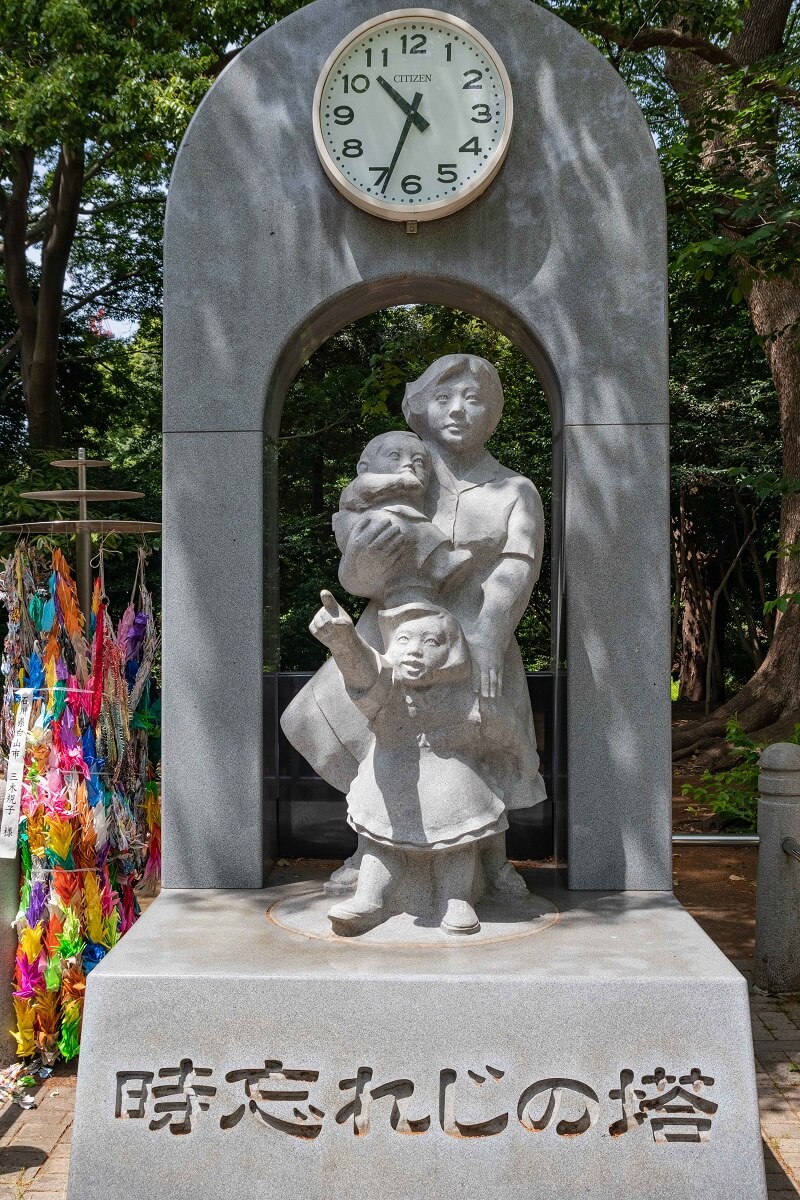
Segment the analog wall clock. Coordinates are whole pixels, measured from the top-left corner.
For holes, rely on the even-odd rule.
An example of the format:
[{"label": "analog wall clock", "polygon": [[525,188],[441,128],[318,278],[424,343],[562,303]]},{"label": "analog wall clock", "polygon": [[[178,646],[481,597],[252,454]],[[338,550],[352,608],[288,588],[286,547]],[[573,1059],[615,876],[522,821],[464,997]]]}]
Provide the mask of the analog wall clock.
[{"label": "analog wall clock", "polygon": [[326,174],[341,193],[360,208],[392,221],[429,220],[451,214],[477,197],[495,177],[505,158],[511,133],[513,106],[509,77],[498,54],[481,33],[456,17],[429,9],[414,8],[390,11],[357,27],[336,47],[322,70],[315,92],[313,114],[315,143]]}]

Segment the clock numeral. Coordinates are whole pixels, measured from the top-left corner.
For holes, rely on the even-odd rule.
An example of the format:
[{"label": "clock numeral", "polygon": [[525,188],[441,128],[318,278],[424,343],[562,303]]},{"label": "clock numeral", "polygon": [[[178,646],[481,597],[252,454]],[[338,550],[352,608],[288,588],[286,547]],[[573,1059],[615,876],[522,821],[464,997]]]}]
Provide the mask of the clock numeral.
[{"label": "clock numeral", "polygon": [[355,158],[363,156],[363,146],[361,140],[353,138],[344,140],[342,151],[343,157]]},{"label": "clock numeral", "polygon": [[366,92],[370,85],[370,80],[365,74],[357,74],[351,77],[346,74],[343,77],[343,89],[346,95],[351,90],[359,94]]},{"label": "clock numeral", "polygon": [[472,153],[477,155],[483,152],[478,140],[478,136],[474,136],[459,147],[459,153]]},{"label": "clock numeral", "polygon": [[354,110],[349,106],[345,105],[335,106],[333,111],[335,123],[339,125],[349,125],[354,119]]},{"label": "clock numeral", "polygon": [[482,90],[483,85],[480,81],[483,77],[483,71],[476,69],[471,69],[464,72],[463,74],[467,82],[463,85],[462,90]]},{"label": "clock numeral", "polygon": [[374,182],[376,187],[380,186],[389,173],[389,167],[376,167],[372,166],[367,169],[371,172],[376,172],[377,176]]},{"label": "clock numeral", "polygon": [[444,183],[452,183],[456,181],[458,177],[457,172],[457,164],[443,163],[438,164],[438,181]]},{"label": "clock numeral", "polygon": [[488,104],[477,104],[472,106],[472,110],[478,114],[472,117],[471,120],[474,123],[487,123],[491,121],[491,110]]},{"label": "clock numeral", "polygon": [[[366,65],[369,69],[372,65],[372,48],[367,48],[365,51],[366,61]],[[388,48],[383,48],[381,52],[382,56],[382,64],[384,67],[388,66]]]},{"label": "clock numeral", "polygon": [[447,42],[449,43],[445,43],[446,61],[449,62],[452,60],[452,42]]},{"label": "clock numeral", "polygon": [[401,187],[404,193],[411,195],[417,194],[422,191],[421,176],[414,174],[409,174],[404,177],[401,182]]},{"label": "clock numeral", "polygon": [[403,54],[409,53],[414,54],[424,54],[428,52],[425,48],[427,41],[427,37],[422,34],[411,34],[411,41],[412,45],[410,51],[408,49],[408,35],[401,35],[401,50]]}]

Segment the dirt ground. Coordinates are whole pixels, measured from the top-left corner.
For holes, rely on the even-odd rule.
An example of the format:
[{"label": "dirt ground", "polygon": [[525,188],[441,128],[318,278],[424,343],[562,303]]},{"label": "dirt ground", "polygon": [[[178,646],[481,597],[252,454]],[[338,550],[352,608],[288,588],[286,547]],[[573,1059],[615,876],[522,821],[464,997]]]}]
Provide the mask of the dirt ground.
[{"label": "dirt ground", "polygon": [[[754,846],[695,846],[675,845],[673,853],[673,884],[676,896],[726,954],[735,959],[751,958],[754,952],[755,904],[758,849]],[[689,760],[676,765],[673,774],[673,833],[707,833],[722,832],[712,812],[681,794],[684,784],[698,784],[704,764]],[[679,703],[673,707],[674,728],[683,728],[702,719],[702,706]]]}]

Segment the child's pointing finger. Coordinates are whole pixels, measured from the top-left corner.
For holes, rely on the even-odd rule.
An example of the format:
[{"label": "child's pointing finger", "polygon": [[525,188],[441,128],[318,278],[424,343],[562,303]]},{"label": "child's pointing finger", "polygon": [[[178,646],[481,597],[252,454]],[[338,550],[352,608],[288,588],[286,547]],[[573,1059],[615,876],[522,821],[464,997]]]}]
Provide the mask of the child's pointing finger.
[{"label": "child's pointing finger", "polygon": [[323,589],[320,593],[320,598],[325,609],[331,616],[336,617],[340,616],[340,611],[338,603],[333,595],[330,591]]}]

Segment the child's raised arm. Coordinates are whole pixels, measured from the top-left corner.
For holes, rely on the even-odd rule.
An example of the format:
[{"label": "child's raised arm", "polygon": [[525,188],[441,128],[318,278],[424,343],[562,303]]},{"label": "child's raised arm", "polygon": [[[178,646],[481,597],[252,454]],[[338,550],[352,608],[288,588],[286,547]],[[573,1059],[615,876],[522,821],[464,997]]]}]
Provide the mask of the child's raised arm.
[{"label": "child's raised arm", "polygon": [[347,687],[357,692],[367,691],[373,686],[380,674],[380,666],[377,654],[357,632],[349,615],[338,603],[330,590],[321,590],[322,608],[316,613],[309,626],[310,632],[330,650],[341,672]]}]

